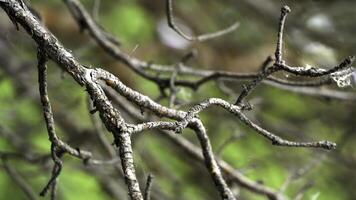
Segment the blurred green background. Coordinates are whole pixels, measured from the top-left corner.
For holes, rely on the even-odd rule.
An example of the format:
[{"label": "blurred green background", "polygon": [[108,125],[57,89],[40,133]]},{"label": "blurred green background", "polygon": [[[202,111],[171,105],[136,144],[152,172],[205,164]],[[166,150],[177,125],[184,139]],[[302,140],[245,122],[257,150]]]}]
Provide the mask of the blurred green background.
[{"label": "blurred green background", "polygon": [[[258,0],[192,1],[186,0],[174,1],[175,14],[186,30],[196,34],[215,31],[228,26],[236,21],[240,21],[240,27],[232,33],[210,41],[196,44],[190,44],[170,32],[165,25],[165,1],[131,0],[81,1],[104,28],[122,42],[121,48],[131,55],[147,61],[166,64],[176,63],[187,53],[195,48],[199,55],[188,63],[192,66],[201,69],[213,69],[240,72],[255,72],[266,57],[274,52],[276,40],[280,7],[287,3],[292,10],[287,19],[285,34],[285,58],[290,65],[334,66],[348,55],[354,55],[356,48],[356,1],[320,1],[310,0],[296,1]],[[354,199],[356,195],[356,150],[355,119],[356,109],[354,101],[340,101],[297,94],[262,84],[249,98],[254,107],[253,111],[247,112],[250,119],[282,137],[299,141],[330,140],[338,144],[337,149],[329,152],[313,149],[276,147],[243,125],[235,118],[222,110],[213,108],[203,113],[201,117],[206,126],[215,152],[233,135],[243,135],[239,139],[232,141],[218,155],[248,177],[278,190],[290,175],[301,169],[307,169],[307,173],[292,181],[285,193],[291,198],[306,185],[312,185],[302,199],[319,200]],[[35,44],[23,31],[17,32],[1,10],[0,27],[0,152],[28,151],[34,154],[49,154],[50,147],[38,99]],[[149,172],[155,175],[154,188],[160,199],[194,200],[219,199],[217,194],[204,166],[190,158],[181,150],[159,134],[153,133],[136,135],[133,140],[136,165],[142,188]],[[154,84],[138,76],[122,64],[105,54],[86,34],[82,34],[61,0],[31,0],[30,2],[43,18],[46,25],[81,62],[89,66],[105,68],[117,75],[125,84],[153,98],[159,97],[159,88]],[[49,91],[59,136],[73,146],[93,150],[95,158],[108,158],[93,135],[94,128],[89,113],[86,92],[51,62],[49,68]],[[59,179],[59,199],[115,199],[116,195],[111,193],[106,184],[111,182],[122,199],[127,199],[125,186],[122,178],[118,177],[111,166],[86,166],[76,159],[64,156],[64,168]],[[52,163],[46,158],[40,165],[12,159],[7,163],[14,167],[38,193],[49,179]],[[226,86],[235,92],[236,96],[226,95],[212,82],[195,91],[182,88],[177,97],[184,102],[198,102],[209,97],[220,97],[233,103],[241,87],[240,83],[225,81]],[[0,166],[0,199],[26,199],[24,195],[7,174],[3,162]],[[260,200],[267,198],[252,193],[236,185],[231,186],[244,199]],[[182,135],[197,145],[196,137],[189,131]],[[355,93],[354,88],[338,89]],[[107,133],[107,138],[112,141],[111,135]],[[161,104],[169,104],[164,99]],[[188,109],[188,104],[181,109]],[[67,125],[74,124],[74,128]]]}]

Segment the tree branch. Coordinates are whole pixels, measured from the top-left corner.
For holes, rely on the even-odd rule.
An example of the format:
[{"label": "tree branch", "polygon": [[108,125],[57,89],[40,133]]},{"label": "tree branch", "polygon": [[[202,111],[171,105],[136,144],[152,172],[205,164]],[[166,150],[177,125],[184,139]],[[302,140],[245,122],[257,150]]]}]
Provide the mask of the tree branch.
[{"label": "tree branch", "polygon": [[197,36],[190,36],[186,34],[176,25],[173,13],[173,9],[172,0],[166,0],[166,14],[169,27],[171,28],[178,34],[185,39],[189,41],[196,41],[200,42],[216,38],[227,34],[232,32],[238,28],[240,24],[239,22],[236,22],[230,26],[222,30],[216,32],[210,33],[205,34]]}]

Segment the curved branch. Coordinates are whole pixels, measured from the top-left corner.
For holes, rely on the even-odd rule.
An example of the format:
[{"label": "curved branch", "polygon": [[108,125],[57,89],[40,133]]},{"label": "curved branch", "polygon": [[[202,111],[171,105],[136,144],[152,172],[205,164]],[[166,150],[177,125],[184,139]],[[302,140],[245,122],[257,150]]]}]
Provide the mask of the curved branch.
[{"label": "curved branch", "polygon": [[[72,15],[76,20],[82,29],[86,29],[95,41],[110,55],[123,63],[139,75],[146,79],[157,83],[160,87],[167,88],[169,85],[171,75],[166,78],[157,77],[147,72],[149,70],[159,73],[174,73],[175,69],[174,65],[170,65],[168,66],[155,64],[151,62],[147,62],[131,56],[121,51],[116,43],[106,37],[103,37],[104,34],[102,28],[96,23],[78,0],[63,0],[71,12]],[[190,66],[186,66],[183,62],[180,67],[180,75],[187,75],[202,78],[199,80],[194,82],[186,80],[176,80],[174,85],[179,86],[188,87],[196,90],[202,85],[210,81],[214,81],[223,78],[235,81],[253,80],[258,77],[258,73],[240,73],[224,71],[215,71],[196,69]],[[268,77],[261,82],[280,88],[286,85],[293,87],[316,87],[332,83],[330,77],[322,80],[304,81],[292,81],[280,79],[273,77]]]},{"label": "curved branch", "polygon": [[[220,168],[228,178],[242,187],[255,193],[265,195],[272,200],[283,200],[286,198],[277,191],[267,186],[251,180],[243,174],[231,166],[223,160],[215,156],[216,161]],[[182,149],[182,150],[195,159],[201,162],[205,162],[204,156],[203,156],[199,147],[177,134],[172,134],[172,132],[166,131],[159,129],[159,133],[160,133]],[[114,102],[116,104],[137,121],[142,121],[153,120],[153,117],[149,116],[145,117],[140,114],[137,109],[132,106],[134,105],[128,105],[123,99],[123,97],[121,97],[110,88],[106,88],[105,90],[110,97]]]},{"label": "curved branch", "polygon": [[[28,33],[36,42],[44,52],[43,53],[55,62],[66,71],[71,74],[78,84],[85,86],[103,122],[108,130],[111,131],[115,139],[115,143],[120,149],[120,157],[122,161],[122,166],[131,199],[138,200],[143,199],[135,173],[130,134],[138,126],[128,124],[125,122],[120,113],[110,102],[104,92],[102,86],[98,83],[101,79],[109,86],[113,88],[120,94],[132,102],[143,108],[150,110],[159,116],[167,117],[172,119],[181,120],[178,122],[162,122],[158,122],[161,129],[170,129],[173,127],[179,131],[188,126],[196,131],[197,136],[200,140],[205,161],[208,169],[220,194],[223,199],[235,199],[232,193],[225,182],[212,152],[211,146],[204,127],[199,119],[195,118],[197,114],[212,105],[217,105],[234,114],[244,123],[262,135],[270,140],[276,145],[302,147],[319,147],[328,149],[335,148],[335,144],[327,141],[304,143],[293,142],[282,139],[258,126],[249,120],[241,111],[241,107],[233,105],[221,99],[211,98],[193,107],[187,112],[168,108],[157,103],[148,97],[126,86],[116,77],[107,71],[100,69],[89,69],[82,66],[58,41],[51,33],[38,22],[35,16],[16,0],[7,0],[0,5],[8,14],[11,19],[23,26]],[[125,60],[133,66],[143,66],[141,61],[127,57]],[[332,73],[332,70],[338,70],[346,66],[342,66],[325,72],[315,72],[318,74]],[[285,66],[279,66],[277,62],[273,67],[280,67],[284,70]],[[351,61],[345,61],[346,65],[349,65]],[[54,128],[54,126],[49,128],[49,132]],[[191,73],[203,73],[197,71]],[[45,64],[45,60],[41,65],[40,67]],[[120,52],[116,55],[120,56]],[[54,124],[46,122],[50,125]],[[142,130],[148,129],[144,127]]]},{"label": "curved branch", "polygon": [[222,30],[217,31],[212,33],[203,34],[198,36],[190,36],[186,34],[176,25],[173,13],[173,9],[172,0],[166,0],[166,14],[169,27],[171,28],[178,34],[185,39],[189,41],[196,41],[200,42],[216,38],[232,32],[238,28],[240,24],[239,22],[236,22],[230,26]]},{"label": "curved branch", "polygon": [[328,141],[308,142],[297,142],[286,140],[266,130],[249,120],[242,112],[240,107],[229,103],[221,99],[216,98],[212,98],[205,100],[190,108],[184,118],[177,122],[161,122],[157,121],[153,122],[148,122],[141,124],[136,125],[132,132],[139,132],[150,129],[154,129],[158,128],[168,130],[173,130],[178,133],[182,132],[184,128],[185,128],[194,121],[199,113],[213,105],[219,106],[224,109],[238,117],[242,122],[254,130],[259,134],[263,136],[271,141],[273,145],[281,146],[296,147],[306,147],[321,148],[329,150],[336,148],[336,144],[332,142]]}]

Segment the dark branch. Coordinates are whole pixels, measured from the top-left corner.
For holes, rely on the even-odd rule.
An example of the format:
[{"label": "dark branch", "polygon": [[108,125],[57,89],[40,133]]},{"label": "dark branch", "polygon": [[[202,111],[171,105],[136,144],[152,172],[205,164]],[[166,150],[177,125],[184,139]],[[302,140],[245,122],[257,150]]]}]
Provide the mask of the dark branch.
[{"label": "dark branch", "polygon": [[149,174],[147,178],[145,190],[144,196],[144,200],[148,200],[152,199],[150,198],[151,194],[150,196],[153,181],[154,177],[152,174]]},{"label": "dark branch", "polygon": [[236,22],[230,26],[222,30],[215,32],[201,35],[197,36],[190,36],[186,34],[176,25],[173,13],[173,9],[172,0],[166,0],[166,14],[169,27],[171,27],[174,31],[187,40],[192,41],[196,41],[200,42],[219,37],[232,32],[238,28],[240,24],[239,22]]},{"label": "dark branch", "polygon": [[275,54],[276,63],[281,64],[283,60],[282,52],[283,44],[283,36],[284,28],[286,17],[289,12],[291,12],[291,9],[287,6],[283,6],[281,10],[281,14],[279,24],[278,38],[277,45],[276,49]]}]

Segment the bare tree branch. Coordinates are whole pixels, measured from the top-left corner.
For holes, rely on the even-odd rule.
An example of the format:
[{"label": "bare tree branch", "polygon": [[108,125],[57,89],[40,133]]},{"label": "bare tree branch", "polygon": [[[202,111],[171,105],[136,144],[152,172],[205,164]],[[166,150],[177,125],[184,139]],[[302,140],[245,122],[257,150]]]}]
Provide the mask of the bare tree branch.
[{"label": "bare tree branch", "polygon": [[[156,83],[163,88],[168,88],[170,85],[170,76],[166,78],[161,78],[150,74],[145,70],[152,70],[161,73],[174,73],[175,69],[175,65],[169,66],[158,65],[151,62],[146,62],[129,55],[120,50],[116,43],[102,35],[106,33],[94,21],[78,0],[64,0],[74,18],[78,21],[78,25],[89,31],[89,33],[94,39],[107,53],[123,63],[139,75],[146,79]],[[224,78],[235,81],[252,80],[256,79],[259,75],[258,73],[241,73],[221,71],[213,71],[197,69],[190,66],[185,66],[184,61],[180,67],[180,74],[193,76],[202,77],[200,80],[194,82],[186,80],[176,80],[175,83],[176,86],[188,87],[196,90],[202,85],[207,82]],[[321,80],[306,81],[292,81],[284,80],[273,77],[265,77],[267,78],[261,81],[275,87],[280,87],[289,86],[294,89],[293,91],[299,90],[294,87],[307,87],[305,86],[316,87],[331,84],[332,80],[328,77]]]},{"label": "bare tree branch", "polygon": [[276,52],[275,50],[275,55],[276,63],[281,63],[283,58],[282,56],[283,38],[284,26],[287,14],[292,11],[291,10],[288,6],[283,6],[281,10],[281,14],[279,24],[278,38]]},{"label": "bare tree branch", "polygon": [[0,155],[4,168],[6,172],[9,176],[24,193],[28,199],[32,200],[36,200],[37,198],[37,196],[31,187],[22,176],[14,167],[9,165],[7,159],[0,154]]},{"label": "bare tree branch", "polygon": [[[286,15],[291,10],[286,6],[282,7],[274,65],[269,66],[272,60],[269,56],[263,64],[259,73],[244,74],[225,72],[197,70],[185,66],[183,61],[178,68],[165,69],[159,65],[153,65],[130,56],[119,49],[117,41],[110,36],[94,21],[77,0],[64,0],[82,29],[88,30],[90,35],[111,55],[124,63],[141,76],[156,83],[164,93],[165,88],[171,88],[171,107],[173,107],[177,86],[184,86],[195,89],[208,81],[223,78],[232,78],[236,80],[251,80],[250,84],[246,85],[234,104],[219,98],[209,98],[193,106],[186,112],[182,110],[167,107],[136,91],[125,85],[118,77],[103,69],[85,67],[67,50],[60,43],[52,33],[48,31],[34,14],[27,7],[22,1],[14,0],[0,1],[0,6],[5,10],[13,23],[21,25],[38,45],[38,78],[41,101],[49,138],[51,142],[51,155],[55,164],[52,171],[52,176],[40,195],[44,195],[51,189],[51,199],[56,199],[56,181],[61,171],[62,165],[61,157],[66,153],[81,159],[86,163],[99,164],[109,163],[116,166],[118,159],[113,159],[106,162],[91,159],[91,153],[73,148],[59,139],[56,134],[52,110],[47,91],[46,66],[47,59],[53,60],[58,66],[71,75],[78,84],[85,87],[93,104],[91,114],[98,113],[107,130],[111,132],[114,138],[114,144],[119,148],[119,156],[129,196],[133,200],[141,200],[149,198],[150,185],[148,180],[145,195],[142,194],[136,173],[132,145],[132,134],[150,129],[169,130],[179,133],[188,127],[194,131],[200,143],[202,153],[197,153],[196,147],[191,145],[183,140],[175,140],[175,142],[184,148],[193,156],[198,158],[204,162],[219,194],[221,199],[232,200],[236,199],[223,177],[223,171],[241,185],[256,193],[263,194],[274,200],[283,200],[283,196],[277,192],[265,186],[255,183],[238,173],[223,161],[215,158],[210,141],[203,123],[199,118],[200,113],[214,104],[237,117],[244,124],[272,142],[273,145],[292,147],[307,147],[322,148],[330,150],[336,148],[336,144],[328,141],[310,142],[297,142],[286,140],[264,129],[247,118],[243,111],[247,107],[242,102],[251,92],[255,88],[263,81],[295,88],[330,84],[332,74],[349,67],[353,63],[354,57],[350,57],[331,69],[294,67],[288,66],[283,60],[282,52],[283,42],[283,31]],[[105,92],[105,84],[127,99],[129,103],[137,105],[142,111],[146,109],[158,117],[164,117],[175,121],[159,121],[155,117],[153,121],[136,124],[130,124],[111,102]],[[195,37],[187,36],[175,25],[172,10],[172,0],[167,0],[167,16],[170,26],[183,37],[189,40],[201,41],[217,37],[237,28],[237,24],[225,30]],[[286,80],[282,80],[269,76],[278,71],[283,71],[298,76],[326,78],[309,82],[293,82]],[[203,77],[195,82],[177,79],[180,74],[188,74]],[[169,77],[163,78],[150,74],[149,70],[156,72],[164,71],[170,73]],[[107,147],[108,152],[113,158],[113,152]]]},{"label": "bare tree branch", "polygon": [[152,184],[154,177],[152,174],[149,174],[147,178],[145,191],[144,196],[144,200],[150,200],[150,196]]},{"label": "bare tree branch", "polygon": [[[273,189],[266,186],[257,182],[251,180],[234,168],[224,161],[218,158],[216,158],[219,166],[226,176],[232,181],[236,183],[242,187],[247,189],[258,194],[266,195],[272,200],[284,200],[284,196]],[[179,135],[173,134],[167,131],[159,130],[162,135],[167,138],[173,143],[180,147],[184,152],[201,162],[205,160],[203,155],[198,147],[183,137]],[[137,109],[132,106],[127,104],[124,100],[109,88],[106,91],[116,104],[121,105],[120,107],[132,117],[139,121],[145,121],[149,120],[153,121],[152,117],[145,117],[138,113]]]},{"label": "bare tree branch", "polygon": [[210,33],[205,34],[197,36],[190,36],[186,34],[176,25],[173,13],[173,9],[172,0],[166,0],[166,14],[169,27],[171,27],[174,31],[187,40],[192,41],[196,41],[200,42],[216,38],[232,32],[238,28],[240,24],[239,22],[236,22],[230,26],[222,30],[216,32]]}]

